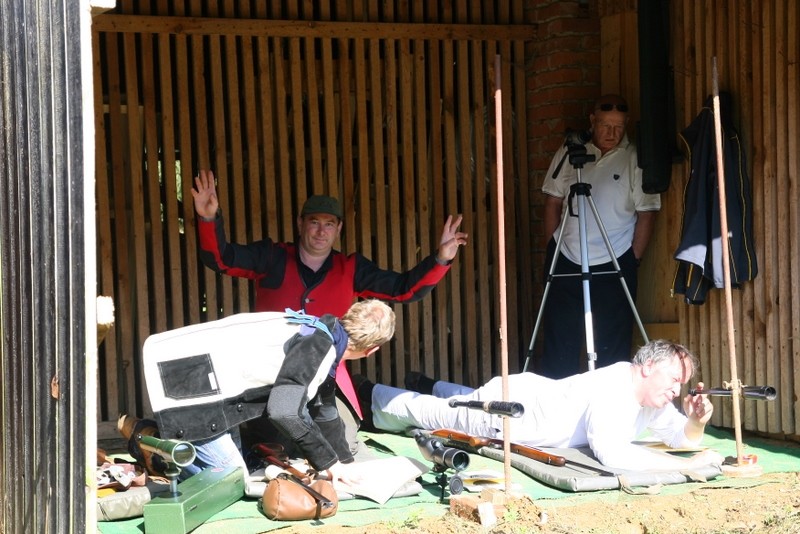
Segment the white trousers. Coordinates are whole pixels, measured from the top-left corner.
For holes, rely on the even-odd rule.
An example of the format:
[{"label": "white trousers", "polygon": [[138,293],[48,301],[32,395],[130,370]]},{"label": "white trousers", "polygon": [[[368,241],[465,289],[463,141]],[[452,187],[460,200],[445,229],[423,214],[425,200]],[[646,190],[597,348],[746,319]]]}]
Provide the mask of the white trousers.
[{"label": "white trousers", "polygon": [[468,433],[473,436],[494,437],[501,435],[502,423],[500,416],[464,407],[453,408],[448,405],[448,399],[454,397],[460,400],[472,400],[485,401],[501,399],[501,392],[492,381],[477,390],[460,385],[437,380],[433,388],[433,395],[425,395],[376,383],[372,393],[372,403],[373,423],[376,428],[396,432],[403,432],[411,428],[418,428],[430,430],[446,428]]}]

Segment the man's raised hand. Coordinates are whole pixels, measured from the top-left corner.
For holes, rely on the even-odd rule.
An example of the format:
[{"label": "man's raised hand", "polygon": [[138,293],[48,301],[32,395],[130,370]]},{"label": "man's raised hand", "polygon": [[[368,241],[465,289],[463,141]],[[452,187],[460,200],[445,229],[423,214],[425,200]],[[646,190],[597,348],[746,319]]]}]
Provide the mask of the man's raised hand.
[{"label": "man's raised hand", "polygon": [[457,231],[463,219],[462,215],[458,215],[454,221],[451,214],[445,222],[441,237],[440,244],[437,254],[437,258],[442,261],[452,261],[455,257],[459,246],[467,244],[468,233]]},{"label": "man's raised hand", "polygon": [[219,205],[218,197],[217,197],[213,172],[209,170],[200,170],[198,175],[195,179],[195,186],[192,190],[196,212],[201,217],[208,219],[213,219],[216,215]]}]

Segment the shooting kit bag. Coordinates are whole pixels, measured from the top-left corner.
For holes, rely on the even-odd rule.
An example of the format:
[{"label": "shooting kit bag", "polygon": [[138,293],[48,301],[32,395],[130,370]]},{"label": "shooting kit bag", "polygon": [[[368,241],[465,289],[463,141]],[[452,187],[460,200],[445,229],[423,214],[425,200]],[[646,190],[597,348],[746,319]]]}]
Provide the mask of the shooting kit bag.
[{"label": "shooting kit bag", "polygon": [[335,515],[338,509],[338,496],[331,482],[324,480],[316,480],[306,484],[287,473],[282,473],[268,482],[262,498],[263,513],[272,520],[302,520],[326,518]]}]

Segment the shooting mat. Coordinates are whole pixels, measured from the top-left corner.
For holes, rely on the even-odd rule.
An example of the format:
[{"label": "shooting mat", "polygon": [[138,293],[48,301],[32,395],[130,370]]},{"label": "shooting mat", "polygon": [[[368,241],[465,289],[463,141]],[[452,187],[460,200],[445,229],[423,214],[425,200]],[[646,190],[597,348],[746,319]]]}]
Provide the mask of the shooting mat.
[{"label": "shooting mat", "polygon": [[[690,482],[703,482],[714,479],[722,474],[720,466],[708,466],[690,471],[631,471],[608,468],[598,462],[589,448],[539,448],[546,452],[565,457],[568,463],[562,467],[549,465],[511,452],[511,466],[538,481],[564,491],[578,492],[619,489],[631,493],[657,493],[660,486]],[[484,456],[502,462],[504,457],[502,450],[489,447],[482,447],[475,451]],[[569,464],[574,461],[582,466]]]}]

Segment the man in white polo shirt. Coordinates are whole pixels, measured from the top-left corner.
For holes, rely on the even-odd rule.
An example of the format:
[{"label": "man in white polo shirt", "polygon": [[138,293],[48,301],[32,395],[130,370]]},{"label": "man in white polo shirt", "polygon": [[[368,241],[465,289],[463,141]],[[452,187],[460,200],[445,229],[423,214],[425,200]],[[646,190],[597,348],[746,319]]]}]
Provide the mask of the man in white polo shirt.
[{"label": "man in white polo shirt", "polygon": [[[589,118],[592,127],[584,139],[587,156],[594,156],[594,160],[581,166],[581,182],[591,185],[590,193],[632,298],[636,299],[637,269],[652,234],[656,213],[660,208],[660,195],[642,192],[642,170],[638,167],[636,148],[627,138],[628,106],[622,96],[609,94],[597,99]],[[576,374],[582,371],[585,324],[585,310],[581,274],[581,243],[575,198],[570,196],[573,185],[577,183],[578,168],[566,156],[570,147],[567,142],[555,155],[542,185],[542,191],[545,195],[544,222],[545,237],[549,240],[544,270],[546,277],[551,267],[561,224],[565,224],[554,275],[574,274],[576,276],[555,276],[552,280],[543,315],[543,355],[536,369],[537,373],[556,379]],[[590,281],[594,344],[598,367],[630,359],[633,324],[633,311],[624,292],[598,224],[587,202],[585,212],[587,253],[591,272],[613,274],[593,274]]]}]

